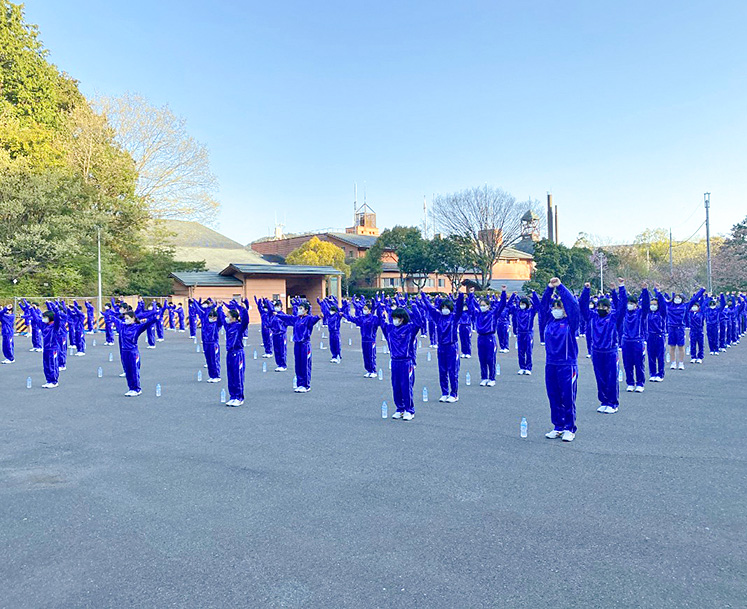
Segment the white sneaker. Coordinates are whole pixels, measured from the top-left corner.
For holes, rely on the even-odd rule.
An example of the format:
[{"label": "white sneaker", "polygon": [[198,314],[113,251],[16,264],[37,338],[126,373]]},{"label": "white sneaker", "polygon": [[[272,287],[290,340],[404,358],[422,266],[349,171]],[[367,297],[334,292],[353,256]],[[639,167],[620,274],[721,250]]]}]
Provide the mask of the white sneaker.
[{"label": "white sneaker", "polygon": [[450,396],[446,395],[442,395],[439,401],[443,403],[448,402]]},{"label": "white sneaker", "polygon": [[657,376],[650,377],[650,382],[659,382],[660,380],[661,379]]},{"label": "white sneaker", "polygon": [[208,378],[206,382],[209,383],[215,383],[220,382],[220,379],[218,378]]},{"label": "white sneaker", "polygon": [[605,405],[600,405],[597,410],[597,412],[601,413],[605,413],[607,408],[607,406]]},{"label": "white sneaker", "polygon": [[481,380],[479,386],[483,387],[487,386],[488,382],[487,380]]},{"label": "white sneaker", "polygon": [[10,360],[6,359],[2,361],[2,364],[10,364],[14,363],[14,360]]},{"label": "white sneaker", "polygon": [[532,371],[530,370],[525,370],[524,373],[526,375],[532,375]]},{"label": "white sneaker", "polygon": [[496,381],[494,380],[490,380],[487,382],[487,386],[492,387],[496,385]]},{"label": "white sneaker", "polygon": [[636,392],[640,393],[644,392],[644,386],[636,386],[635,391]]},{"label": "white sneaker", "polygon": [[685,369],[684,362],[680,362],[679,366],[678,367],[679,370],[683,370]]},{"label": "white sneaker", "polygon": [[394,419],[402,419],[404,415],[404,413],[399,411],[396,411],[392,416],[391,418]]},{"label": "white sneaker", "polygon": [[549,439],[555,439],[560,438],[563,434],[563,432],[558,430],[553,430],[545,434],[545,437]]},{"label": "white sneaker", "polygon": [[691,363],[696,363],[697,360],[695,358],[691,358],[690,363],[693,364]]},{"label": "white sneaker", "polygon": [[310,387],[299,387],[299,393],[306,393],[310,391]]},{"label": "white sneaker", "polygon": [[466,354],[465,357],[467,359],[471,359],[471,354]]},{"label": "white sneaker", "polygon": [[454,396],[448,396],[447,400],[445,400],[449,403],[454,403],[459,401],[459,398]]},{"label": "white sneaker", "polygon": [[78,357],[82,357],[86,355],[86,353],[84,352],[80,352],[76,353],[76,356]]},{"label": "white sneaker", "polygon": [[164,342],[165,339],[161,338],[159,339],[157,339],[156,342]]},{"label": "white sneaker", "polygon": [[244,400],[237,400],[239,399],[235,400],[235,406],[240,406],[244,404]]},{"label": "white sneaker", "polygon": [[403,416],[403,420],[406,421],[410,421],[414,418],[414,414],[409,412],[405,412]]},{"label": "white sneaker", "polygon": [[282,372],[287,370],[287,367],[285,367],[279,366],[275,368],[275,372]]},{"label": "white sneaker", "polygon": [[28,350],[31,352],[34,352],[38,350],[36,348],[32,348]]},{"label": "white sneaker", "polygon": [[587,353],[586,356],[586,358],[591,358],[591,354]]},{"label": "white sneaker", "polygon": [[517,375],[523,375],[525,371],[523,369],[519,369],[521,370],[518,370]]},{"label": "white sneaker", "polygon": [[300,387],[296,387],[294,390],[294,392],[299,393],[303,392],[302,389],[304,388]]},{"label": "white sneaker", "polygon": [[145,348],[150,349],[156,349],[156,346],[155,345],[151,346],[150,345]]},{"label": "white sneaker", "polygon": [[273,357],[273,354],[269,353],[265,353],[261,356],[264,358],[269,358]]},{"label": "white sneaker", "polygon": [[119,374],[119,377],[123,377],[122,378],[126,377],[126,373],[122,372],[124,373]]},{"label": "white sneaker", "polygon": [[562,434],[562,441],[566,442],[570,442],[574,440],[575,436],[575,432],[565,431]]},{"label": "white sneaker", "polygon": [[634,386],[630,385],[628,385],[626,389],[627,392],[633,392],[635,388]]},{"label": "white sneaker", "polygon": [[66,370],[66,366],[61,366],[59,369],[60,371],[64,371]]},{"label": "white sneaker", "polygon": [[233,399],[226,401],[226,406],[234,406],[236,405],[236,401]]},{"label": "white sneaker", "polygon": [[703,362],[703,360],[699,358],[695,360],[695,363],[698,364],[702,364]]},{"label": "white sneaker", "polygon": [[136,395],[136,392],[132,390],[128,390],[124,395],[127,397],[132,397]]},{"label": "white sneaker", "polygon": [[671,370],[675,370],[677,367],[676,363],[673,362],[670,367]]},{"label": "white sneaker", "polygon": [[41,387],[46,389],[51,387],[52,383],[46,383],[41,386]]},{"label": "white sneaker", "polygon": [[613,414],[617,412],[618,411],[618,407],[607,406],[606,410],[605,411],[606,414]]}]

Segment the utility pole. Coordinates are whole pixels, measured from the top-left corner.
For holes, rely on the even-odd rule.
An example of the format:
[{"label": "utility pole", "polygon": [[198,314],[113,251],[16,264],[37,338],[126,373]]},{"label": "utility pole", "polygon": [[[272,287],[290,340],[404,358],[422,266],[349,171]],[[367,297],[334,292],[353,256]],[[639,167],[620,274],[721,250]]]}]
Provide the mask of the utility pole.
[{"label": "utility pole", "polygon": [[671,228],[670,226],[669,237],[669,252],[670,274],[670,279],[674,278],[673,277],[673,268],[672,247],[672,233]]},{"label": "utility pole", "polygon": [[706,214],[706,230],[707,252],[707,285],[709,294],[712,294],[712,274],[711,259],[710,236],[709,210],[710,208],[710,192],[704,194],[704,202]]},{"label": "utility pole", "polygon": [[603,252],[600,252],[599,260],[600,262],[600,291],[603,295],[604,293],[604,285],[603,281],[604,275],[604,269],[605,257]]},{"label": "utility pole", "polygon": [[[98,258],[98,308],[99,314],[103,310],[102,287],[102,280],[101,257],[101,241],[100,228],[97,228],[97,236]],[[98,319],[98,315],[96,315],[94,319]],[[95,331],[98,328],[94,328]]]}]

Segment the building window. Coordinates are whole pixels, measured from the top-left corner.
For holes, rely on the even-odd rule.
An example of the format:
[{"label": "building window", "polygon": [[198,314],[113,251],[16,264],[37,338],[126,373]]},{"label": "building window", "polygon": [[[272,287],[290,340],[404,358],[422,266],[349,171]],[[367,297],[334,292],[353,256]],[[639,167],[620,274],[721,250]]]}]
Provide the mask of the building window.
[{"label": "building window", "polygon": [[433,279],[428,279],[426,283],[427,287],[435,287],[435,283]]},{"label": "building window", "polygon": [[443,279],[438,279],[438,287],[440,288],[445,287],[445,280]]}]

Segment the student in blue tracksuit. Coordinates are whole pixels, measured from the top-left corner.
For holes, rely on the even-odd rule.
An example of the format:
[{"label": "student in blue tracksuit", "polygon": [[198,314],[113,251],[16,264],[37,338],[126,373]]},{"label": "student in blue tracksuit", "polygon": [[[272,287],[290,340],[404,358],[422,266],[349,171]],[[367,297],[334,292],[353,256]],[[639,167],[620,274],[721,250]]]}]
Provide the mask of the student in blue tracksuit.
[{"label": "student in blue tracksuit", "polygon": [[43,322],[42,317],[42,313],[36,303],[29,304],[25,299],[18,303],[24,313],[24,319],[28,329],[28,333],[31,335],[32,345],[31,351],[37,351],[41,352],[43,349],[42,343],[41,326]]},{"label": "student in blue tracksuit", "polygon": [[622,333],[622,355],[628,392],[643,392],[645,385],[645,369],[644,340],[646,336],[646,323],[650,308],[650,296],[647,288],[647,284],[643,284],[640,300],[632,294],[628,294],[623,281],[620,277],[618,295],[620,306],[626,308],[623,314]]},{"label": "student in blue tracksuit", "polygon": [[619,407],[619,395],[618,376],[619,364],[618,351],[620,331],[625,311],[624,307],[613,308],[610,299],[606,297],[599,298],[595,307],[589,308],[590,294],[590,284],[587,282],[579,298],[579,313],[586,318],[586,339],[591,351],[591,357],[597,385],[598,399],[600,403],[597,412],[605,414],[613,414],[617,412]]},{"label": "student in blue tracksuit", "polygon": [[[545,374],[546,388],[550,404],[551,418],[554,429],[546,434],[547,439],[561,438],[567,442],[573,441],[577,430],[575,422],[576,416],[576,402],[578,371],[578,348],[576,338],[578,331],[580,312],[579,304],[571,292],[562,284],[558,278],[554,276],[550,281],[542,299],[541,306],[548,320],[545,330],[546,359]],[[552,301],[552,294],[555,289],[559,295],[559,299]]]},{"label": "student in blue tracksuit", "polygon": [[272,333],[270,327],[270,318],[272,314],[272,310],[265,299],[259,300],[255,295],[254,299],[260,316],[260,329],[264,352],[262,358],[269,358],[273,356],[273,348]]},{"label": "student in blue tracksuit", "polygon": [[381,319],[382,331],[389,347],[391,362],[391,376],[393,396],[396,411],[392,418],[408,421],[414,419],[414,399],[413,394],[415,371],[414,354],[421,325],[418,309],[413,308],[411,315],[404,307],[397,307],[390,314],[390,322],[385,321],[383,308],[379,308],[377,312]]},{"label": "student in blue tracksuit", "polygon": [[189,336],[194,339],[196,336],[196,330],[198,314],[197,313],[197,302],[193,299],[188,299],[188,313]]},{"label": "student in blue tracksuit", "polygon": [[156,317],[163,314],[164,309],[160,309],[143,312],[139,320],[133,311],[129,310],[124,313],[123,319],[113,318],[116,327],[119,335],[119,341],[121,361],[127,381],[128,389],[124,396],[133,397],[141,395],[142,391],[140,381],[140,358],[138,346],[138,339],[141,334],[156,323]]},{"label": "student in blue tracksuit", "polygon": [[[164,319],[163,315],[165,309],[162,309],[160,314],[156,316],[156,322],[154,328],[156,336],[156,342],[164,342]],[[158,309],[158,306],[155,300],[152,304],[152,308]]]},{"label": "student in blue tracksuit", "polygon": [[[509,335],[509,331],[511,320],[510,311],[516,302],[518,297],[514,292],[499,315],[497,322],[496,335],[497,333],[499,352],[502,353],[508,353],[510,344]],[[493,306],[497,304],[494,299]]]},{"label": "student in blue tracksuit", "polygon": [[465,303],[465,307],[460,318],[458,328],[460,347],[461,352],[460,357],[470,359],[472,352],[472,347],[471,343],[472,339],[472,332],[473,320],[468,307]]},{"label": "student in blue tracksuit", "polygon": [[704,299],[692,303],[686,317],[687,324],[690,329],[689,338],[690,336],[690,363],[701,364],[704,356],[704,326],[705,316],[701,306]]},{"label": "student in blue tracksuit", "polygon": [[115,326],[113,319],[117,314],[110,303],[105,303],[102,315],[104,321],[105,341],[104,345],[114,345],[114,332]]},{"label": "student in blue tracksuit", "polygon": [[453,403],[458,401],[459,356],[458,349],[458,325],[464,309],[464,293],[459,294],[455,303],[447,298],[435,300],[435,304],[430,302],[425,293],[421,292],[421,298],[431,319],[435,322],[437,327],[438,349],[437,353],[439,372],[439,379],[442,395],[439,401]]},{"label": "student in blue tracksuit", "polygon": [[86,310],[85,317],[85,332],[89,334],[93,334],[96,330],[95,315],[95,309],[93,305],[89,300],[84,301],[84,306]]},{"label": "student in blue tracksuit", "polygon": [[176,330],[175,316],[175,312],[176,306],[171,302],[169,302],[166,310],[168,322],[169,330],[174,331]]},{"label": "student in blue tracksuit", "polygon": [[15,362],[14,349],[15,315],[13,311],[13,306],[10,304],[0,310],[0,326],[2,330],[2,350],[4,359],[1,364],[10,364]]},{"label": "student in blue tracksuit", "polygon": [[46,382],[42,387],[47,389],[57,387],[59,379],[58,345],[59,345],[58,337],[60,322],[60,318],[58,314],[56,305],[49,301],[47,304],[48,310],[42,315],[42,325],[41,330],[43,347],[42,348],[43,370]]},{"label": "student in blue tracksuit", "polygon": [[531,375],[533,366],[532,356],[533,352],[534,322],[536,316],[539,312],[540,305],[540,301],[536,293],[532,292],[531,299],[526,297],[520,298],[518,304],[511,309],[511,314],[514,334],[517,338],[518,349],[519,375]]},{"label": "student in blue tracksuit", "polygon": [[276,364],[275,372],[283,372],[287,370],[287,324],[277,315],[283,312],[282,304],[279,300],[271,303],[267,299],[263,299],[265,310],[269,311],[268,322],[268,327],[271,333],[272,347]]},{"label": "student in blue tracksuit", "polygon": [[243,335],[249,323],[249,317],[248,312],[249,304],[246,299],[243,306],[235,301],[231,301],[225,305],[228,309],[225,319],[224,325],[226,336],[226,366],[229,396],[227,406],[241,406],[244,402],[245,356],[243,341]]},{"label": "student in blue tracksuit", "polygon": [[338,308],[336,299],[324,300],[317,299],[322,313],[323,319],[329,331],[329,344],[331,357],[330,362],[339,364],[341,361],[341,352],[340,329],[342,317]]},{"label": "student in blue tracksuit", "polygon": [[297,384],[295,392],[305,393],[311,390],[312,352],[310,344],[310,340],[314,325],[320,321],[320,317],[311,314],[311,306],[307,301],[302,301],[296,306],[297,314],[291,315],[280,312],[276,314],[287,326],[293,326],[294,360]]},{"label": "student in blue tracksuit", "polygon": [[68,307],[68,322],[72,327],[73,344],[76,349],[76,356],[81,357],[86,355],[86,336],[85,325],[86,315],[75,300],[72,307]]},{"label": "student in blue tracksuit", "polygon": [[346,319],[360,328],[363,360],[365,372],[364,377],[369,378],[377,378],[376,357],[376,341],[380,320],[378,316],[373,313],[373,304],[367,301],[362,308],[361,314],[354,317],[350,314],[348,301],[342,300],[342,311],[343,315]]},{"label": "student in blue tracksuit", "polygon": [[658,286],[655,286],[655,298],[651,300],[649,307],[649,314],[647,318],[648,333],[647,338],[647,354],[648,354],[650,382],[662,382],[665,375],[665,353],[666,331],[666,314],[667,302],[663,295],[658,291]]},{"label": "student in blue tracksuit", "polygon": [[207,382],[212,383],[220,382],[221,378],[220,356],[219,333],[221,326],[219,311],[213,304],[212,301],[206,301],[206,307],[203,307],[201,301],[197,301],[195,311],[196,315],[200,318],[201,326],[201,335],[204,354],[208,371],[208,377]]},{"label": "student in blue tracksuit", "polygon": [[68,316],[68,308],[63,300],[56,303],[55,317],[59,318],[58,337],[58,343],[57,354],[59,370],[64,371],[66,370],[66,366],[68,343],[69,334],[67,326],[69,317]]},{"label": "student in blue tracksuit", "polygon": [[685,314],[689,310],[693,303],[700,300],[706,289],[702,288],[686,303],[682,294],[673,294],[671,300],[667,304],[667,322],[668,340],[671,364],[670,368],[684,370],[685,344]]},{"label": "student in blue tracksuit", "polygon": [[182,303],[178,303],[176,308],[176,312],[178,320],[178,333],[185,333],[185,314]]},{"label": "student in blue tracksuit", "polygon": [[494,303],[487,297],[480,298],[479,305],[471,291],[467,300],[472,319],[474,319],[477,333],[477,349],[481,372],[481,379],[480,386],[495,386],[496,372],[496,359],[497,347],[495,335],[499,320],[507,305],[505,285],[499,302]]}]

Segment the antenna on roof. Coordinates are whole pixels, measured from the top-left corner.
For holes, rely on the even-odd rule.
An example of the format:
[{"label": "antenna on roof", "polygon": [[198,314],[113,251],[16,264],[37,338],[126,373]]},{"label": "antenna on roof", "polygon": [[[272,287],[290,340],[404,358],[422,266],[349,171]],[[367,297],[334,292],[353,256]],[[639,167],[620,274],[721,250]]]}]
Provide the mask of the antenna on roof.
[{"label": "antenna on roof", "polygon": [[424,194],[423,200],[423,204],[424,224],[424,238],[428,240],[428,231],[427,208],[427,202],[426,197]]},{"label": "antenna on roof", "polygon": [[358,183],[354,182],[354,211],[353,224],[355,224],[355,216],[357,212],[357,184]]}]

